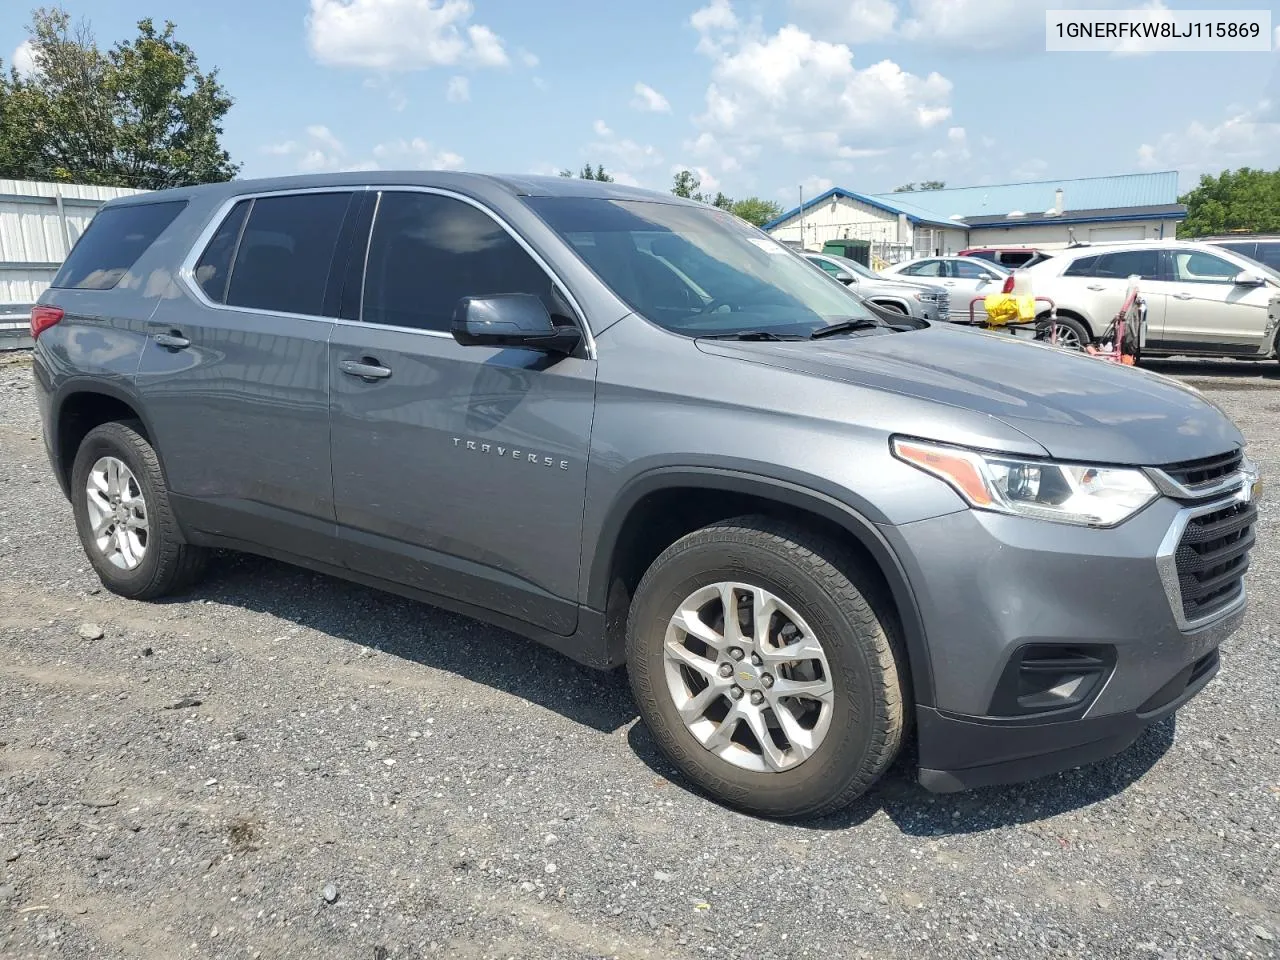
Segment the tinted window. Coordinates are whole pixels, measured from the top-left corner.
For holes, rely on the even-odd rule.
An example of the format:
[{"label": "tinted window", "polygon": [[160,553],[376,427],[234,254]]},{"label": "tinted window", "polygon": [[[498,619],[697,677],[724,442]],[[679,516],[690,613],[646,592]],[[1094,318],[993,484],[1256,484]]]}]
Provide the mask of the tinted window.
[{"label": "tinted window", "polygon": [[1091,256],[1078,259],[1071,263],[1063,273],[1063,277],[1085,277],[1092,276],[1095,267],[1100,257],[1096,256]]},{"label": "tinted window", "polygon": [[809,261],[814,263],[830,275],[834,276],[842,272],[839,266],[831,261],[818,259],[812,259]]},{"label": "tinted window", "polygon": [[1186,282],[1231,283],[1236,275],[1241,272],[1241,268],[1230,262],[1213,255],[1196,251],[1174,250],[1175,280]]},{"label": "tinted window", "polygon": [[991,275],[995,272],[987,270],[980,264],[973,263],[963,260],[954,260],[949,262],[950,275],[963,279],[978,280]]},{"label": "tinted window", "polygon": [[1252,241],[1245,242],[1240,240],[1236,242],[1215,242],[1214,245],[1231,251],[1256,260],[1256,249],[1260,245]]},{"label": "tinted window", "polygon": [[1029,251],[1004,251],[998,253],[995,261],[1007,267],[1018,267],[1027,263],[1035,254]]},{"label": "tinted window", "polygon": [[552,293],[552,280],[506,230],[491,217],[466,202],[434,194],[386,192],[380,200],[369,245],[362,320],[373,323],[446,331],[460,298],[507,293],[524,293],[539,296],[552,314],[565,313]]},{"label": "tinted window", "polygon": [[995,262],[999,259],[996,251],[985,250],[967,251],[964,256],[988,260]]},{"label": "tinted window", "polygon": [[1110,278],[1126,278],[1133,275],[1149,280],[1160,280],[1159,250],[1152,250],[1125,251],[1106,254],[1098,256],[1095,272],[1095,276]]},{"label": "tinted window", "polygon": [[107,207],[96,215],[69,255],[54,279],[52,286],[86,289],[109,289],[115,286],[134,264],[176,217],[186,204],[184,200],[157,203]]},{"label": "tinted window", "polygon": [[309,315],[321,315],[325,291],[341,226],[351,197],[351,193],[313,193],[255,199],[252,204],[230,275],[226,300],[227,305]]},{"label": "tinted window", "polygon": [[231,263],[251,201],[246,200],[238,203],[220,225],[197,264],[194,273],[195,279],[209,298],[218,303],[224,302]]},{"label": "tinted window", "polygon": [[912,276],[916,276],[937,277],[942,275],[941,264],[939,260],[926,260],[903,269],[901,273]]},{"label": "tinted window", "polygon": [[1280,242],[1264,242],[1256,244],[1256,250],[1253,254],[1249,254],[1253,259],[1274,269],[1280,269]]}]

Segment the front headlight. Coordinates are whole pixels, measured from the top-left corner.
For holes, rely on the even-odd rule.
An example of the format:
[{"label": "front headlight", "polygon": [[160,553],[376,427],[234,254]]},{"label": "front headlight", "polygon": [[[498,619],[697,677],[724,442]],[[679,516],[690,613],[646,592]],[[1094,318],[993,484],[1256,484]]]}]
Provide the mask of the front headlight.
[{"label": "front headlight", "polygon": [[1137,513],[1159,495],[1151,481],[1139,469],[1062,463],[989,453],[896,437],[891,443],[894,456],[949,483],[972,507],[1066,523],[1099,527],[1113,527]]},{"label": "front headlight", "polygon": [[923,302],[926,298],[925,293],[917,292],[912,294],[915,300],[919,302]]}]

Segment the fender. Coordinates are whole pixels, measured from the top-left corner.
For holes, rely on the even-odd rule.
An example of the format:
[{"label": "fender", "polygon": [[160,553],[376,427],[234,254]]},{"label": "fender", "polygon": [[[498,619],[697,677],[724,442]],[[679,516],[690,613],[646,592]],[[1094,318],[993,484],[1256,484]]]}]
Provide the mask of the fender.
[{"label": "fender", "polygon": [[[57,479],[65,495],[69,496],[70,479],[63,467],[62,439],[59,434],[62,408],[68,398],[75,394],[95,394],[110,397],[128,405],[135,413],[150,436],[154,436],[150,423],[137,394],[115,381],[85,376],[75,376],[63,381],[53,395],[50,406],[50,420],[48,426],[55,462],[54,467]],[[157,448],[156,454],[164,470],[163,453]]]},{"label": "fender", "polygon": [[891,304],[900,307],[905,312],[907,316],[912,316],[911,307],[905,299],[887,295],[872,295],[866,298],[871,303],[881,305]]},{"label": "fender", "polygon": [[874,558],[889,587],[900,616],[911,672],[915,704],[929,707],[933,702],[933,681],[926,637],[918,605],[906,573],[893,550],[872,521],[843,501],[800,485],[762,475],[709,467],[675,466],[654,469],[632,479],[622,490],[605,517],[590,568],[587,589],[587,608],[605,610],[614,548],[631,509],[646,496],[671,487],[697,487],[756,496],[823,517],[841,527]]}]

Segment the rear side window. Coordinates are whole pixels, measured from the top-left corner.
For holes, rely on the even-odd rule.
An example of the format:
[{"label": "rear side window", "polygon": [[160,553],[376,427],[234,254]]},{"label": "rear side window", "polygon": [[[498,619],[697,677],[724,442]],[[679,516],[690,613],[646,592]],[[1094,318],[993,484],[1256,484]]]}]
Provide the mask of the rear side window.
[{"label": "rear side window", "polygon": [[1256,254],[1257,249],[1260,245],[1255,242],[1241,242],[1218,242],[1213,245],[1215,245],[1250,258],[1257,259]]},{"label": "rear side window", "polygon": [[225,303],[230,306],[316,316],[322,315],[325,292],[341,228],[352,194],[348,192],[325,192],[258,198],[252,201],[226,284]]},{"label": "rear side window", "polygon": [[1280,270],[1280,242],[1258,242],[1256,252],[1253,256],[1254,259],[1274,269]]},{"label": "rear side window", "polygon": [[220,303],[225,302],[232,260],[236,252],[236,247],[240,240],[246,216],[253,201],[246,200],[238,203],[222,222],[196,266],[194,273],[196,281],[211,300]]},{"label": "rear side window", "polygon": [[556,299],[550,277],[500,224],[480,210],[457,199],[433,194],[410,192],[386,192],[381,197],[369,243],[362,318],[366,322],[447,332],[454,309],[463,297],[522,292],[538,296],[553,315],[565,312]]},{"label": "rear side window", "polygon": [[1126,278],[1133,275],[1137,275],[1146,280],[1161,280],[1160,261],[1160,254],[1158,250],[1152,250],[1124,251],[1101,255],[1097,259],[1095,276],[1106,278]]},{"label": "rear side window", "polygon": [[113,288],[185,207],[187,201],[169,201],[154,203],[107,207],[96,215],[63,264],[52,283],[54,287],[102,290]]},{"label": "rear side window", "polygon": [[1065,277],[1086,277],[1093,276],[1094,270],[1100,256],[1090,256],[1077,259],[1070,264],[1062,274]]}]

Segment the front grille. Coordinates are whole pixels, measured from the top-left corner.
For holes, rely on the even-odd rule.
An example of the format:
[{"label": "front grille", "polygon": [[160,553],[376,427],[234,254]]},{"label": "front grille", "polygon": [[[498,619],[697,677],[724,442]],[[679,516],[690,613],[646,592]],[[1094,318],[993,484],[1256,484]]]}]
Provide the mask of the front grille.
[{"label": "front grille", "polygon": [[1189,521],[1177,548],[1175,559],[1184,618],[1188,621],[1200,620],[1222,609],[1238,598],[1243,588],[1243,579],[1249,565],[1249,552],[1255,541],[1256,506],[1251,503],[1236,503],[1194,518]]},{"label": "front grille", "polygon": [[950,313],[949,306],[950,297],[949,293],[944,291],[936,293],[927,293],[921,294],[924,300],[932,302],[936,304],[938,309],[938,318],[944,320],[948,318]]},{"label": "front grille", "polygon": [[1243,461],[1243,453],[1239,449],[1223,454],[1164,466],[1159,468],[1171,478],[1184,486],[1195,487],[1215,481],[1234,473],[1239,470]]}]

